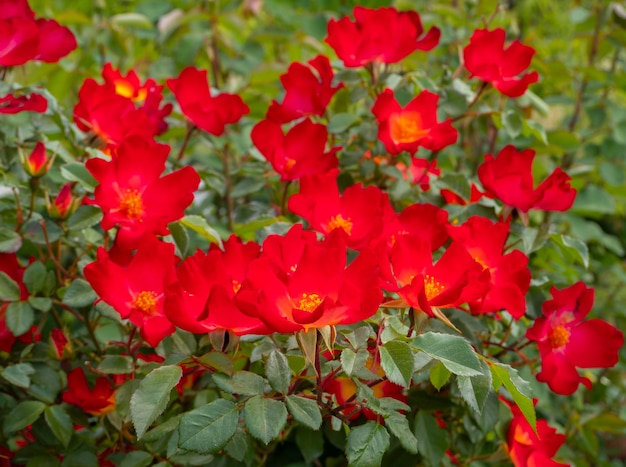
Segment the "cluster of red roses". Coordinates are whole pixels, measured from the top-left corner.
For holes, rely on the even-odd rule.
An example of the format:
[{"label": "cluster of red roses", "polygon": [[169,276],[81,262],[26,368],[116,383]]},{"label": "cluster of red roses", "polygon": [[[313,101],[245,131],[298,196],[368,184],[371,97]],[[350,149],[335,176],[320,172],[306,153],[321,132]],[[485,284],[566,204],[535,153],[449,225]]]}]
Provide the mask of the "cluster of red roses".
[{"label": "cluster of red roses", "polygon": [[[527,256],[519,250],[507,251],[511,210],[517,209],[523,220],[529,209],[564,211],[571,207],[576,194],[566,173],[559,168],[535,188],[531,168],[534,152],[507,146],[495,157],[487,154],[477,173],[484,193],[474,186],[471,202],[476,202],[483,194],[503,202],[501,222],[473,216],[461,225],[450,224],[447,211],[431,204],[417,203],[397,212],[381,188],[357,184],[340,191],[337,183],[340,147],[328,148],[328,128],[312,119],[323,116],[330,101],[343,84],[333,85],[334,75],[328,58],[320,55],[306,64],[294,63],[281,78],[285,92],[281,103],[274,101],[251,133],[252,141],[284,181],[299,181],[299,191],[289,199],[288,209],[305,220],[310,230],[297,223],[284,235],[270,235],[261,245],[231,236],[221,248],[215,245],[180,261],[173,245],[157,238],[169,233],[167,225],[182,217],[201,181],[194,168],[186,167],[163,176],[170,148],[154,140],[168,128],[164,119],[173,111],[170,104],[162,105],[164,87],[149,79],[143,85],[133,70],[125,76],[107,64],[103,71],[104,84],[88,78],[82,86],[73,116],[77,126],[102,139],[103,156],[89,159],[85,166],[98,182],[91,203],[103,209],[102,229],[118,229],[111,249],[99,248],[96,261],[86,266],[83,273],[100,298],[137,326],[146,342],[155,347],[177,327],[199,335],[219,328],[242,334],[288,333],[362,321],[374,315],[381,307],[408,307],[445,320],[442,308],[459,308],[475,314],[496,314],[505,309],[517,320],[525,314],[525,296],[531,283]],[[593,291],[580,282],[564,290],[552,290],[553,299],[544,303],[543,314],[526,335],[537,343],[544,363],[538,378],[559,394],[572,394],[580,383],[591,384],[576,369],[615,365],[623,334],[602,320],[583,321],[593,305]],[[437,27],[425,34],[418,13],[384,9],[354,8],[355,22],[346,17],[329,23],[327,41],[347,67],[368,67],[374,75],[377,66],[399,62],[416,50],[430,50],[440,41]],[[371,112],[378,123],[378,137],[391,156],[406,151],[413,157],[420,147],[437,152],[456,142],[458,134],[451,121],[437,122],[437,94],[424,90],[403,108],[388,88],[378,95]],[[538,78],[535,72],[520,76],[529,65],[535,50],[516,41],[505,48],[505,30],[476,30],[463,52],[466,70],[508,97],[518,97]],[[227,94],[211,95],[205,71],[189,67],[167,82],[190,126],[218,136],[250,111],[239,96]],[[554,433],[541,420],[538,436],[516,416],[509,432],[509,450],[517,466],[550,459],[561,444],[544,442]],[[38,28],[37,45],[53,25],[32,21],[32,11],[0,8],[0,21],[21,32],[29,18]],[[25,47],[21,55],[2,47],[4,36],[0,35],[0,66],[19,64],[17,57],[45,60],[56,56],[41,45]],[[112,392],[101,379],[90,397],[101,395],[102,403],[88,412],[98,415],[111,408]],[[82,372],[70,373],[69,384],[81,389],[63,400],[80,405],[86,385]],[[422,184],[437,169],[429,161],[414,159],[413,168]],[[29,160],[35,177],[48,162],[37,148]],[[441,193],[446,202],[467,203],[454,193]],[[1,269],[20,284],[20,273]],[[76,43],[60,41],[66,54]]]}]

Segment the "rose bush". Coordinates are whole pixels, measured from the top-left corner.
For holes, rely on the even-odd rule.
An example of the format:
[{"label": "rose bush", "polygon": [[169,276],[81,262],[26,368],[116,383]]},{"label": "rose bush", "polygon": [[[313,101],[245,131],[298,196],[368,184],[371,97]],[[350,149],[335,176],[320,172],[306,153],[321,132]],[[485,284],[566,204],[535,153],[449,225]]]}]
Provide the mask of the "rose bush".
[{"label": "rose bush", "polygon": [[0,220],[0,464],[36,466],[337,465],[618,465],[626,454],[619,441],[626,430],[623,348],[624,242],[624,119],[621,48],[625,18],[619,5],[585,2],[567,12],[543,6],[543,23],[534,25],[535,7],[520,4],[509,10],[496,2],[426,5],[414,12],[401,2],[392,5],[264,1],[201,2],[148,0],[120,3],[9,0],[0,5]]}]

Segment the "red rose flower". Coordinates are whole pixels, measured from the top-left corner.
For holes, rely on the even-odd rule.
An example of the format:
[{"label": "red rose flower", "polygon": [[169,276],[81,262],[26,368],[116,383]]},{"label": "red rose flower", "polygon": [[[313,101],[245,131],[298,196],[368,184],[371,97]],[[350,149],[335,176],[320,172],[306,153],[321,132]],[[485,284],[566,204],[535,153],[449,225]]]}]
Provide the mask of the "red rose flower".
[{"label": "red rose flower", "polygon": [[167,80],[167,85],[174,94],[183,114],[195,125],[205,131],[216,136],[222,135],[225,129],[225,125],[237,122],[245,115],[249,113],[249,108],[238,95],[223,93],[213,98],[207,80],[207,71],[187,66],[180,74],[178,78]]},{"label": "red rose flower", "polygon": [[177,280],[169,286],[166,298],[165,313],[176,326],[192,333],[201,334],[220,329],[227,329],[239,335],[248,334],[270,334],[271,332],[260,319],[243,314],[237,307],[235,298],[245,280],[250,262],[258,257],[261,248],[255,242],[244,243],[237,237],[231,236],[224,244],[224,252],[213,245],[207,255],[200,250],[186,259],[176,269]]},{"label": "red rose flower", "polygon": [[440,150],[449,145],[457,142],[458,134],[449,119],[441,123],[437,122],[437,103],[439,96],[427,90],[423,91],[409,103],[402,108],[395,98],[392,90],[387,89],[377,97],[372,110],[379,124],[378,137],[385,145],[388,152],[394,155],[404,151],[414,154],[420,146],[433,151]]},{"label": "red rose flower", "polygon": [[362,187],[360,183],[349,187],[340,196],[337,184],[338,169],[334,169],[325,174],[305,176],[300,180],[300,192],[291,196],[288,206],[291,211],[307,220],[312,228],[327,235],[334,231],[340,232],[344,238],[348,247],[355,249],[359,249],[372,243],[381,233],[383,225],[383,213],[391,209],[387,196],[377,187]]},{"label": "red rose flower", "polygon": [[108,379],[104,377],[97,378],[95,385],[92,390],[88,385],[86,377],[82,367],[76,367],[67,375],[68,387],[62,394],[62,400],[67,403],[77,406],[89,414],[98,416],[103,415],[115,410],[116,405],[114,389]]},{"label": "red rose flower", "polygon": [[52,20],[42,18],[36,19],[26,0],[9,0],[0,3],[0,66],[14,66],[21,65],[31,60],[38,60],[50,63],[58,61],[77,47],[76,39],[69,29]]},{"label": "red rose flower", "polygon": [[576,195],[576,190],[570,186],[569,182],[571,178],[564,172],[559,167],[535,189],[532,173],[532,163],[536,152],[530,148],[519,152],[513,145],[507,145],[499,153],[496,159],[490,154],[486,154],[484,163],[478,168],[478,176],[488,195],[496,197],[509,207],[518,209],[522,214],[531,209],[537,209],[551,211],[566,211],[573,205]]},{"label": "red rose flower", "polygon": [[162,339],[176,331],[174,325],[165,315],[164,309],[165,297],[165,288],[175,273],[174,266],[175,262],[174,245],[162,242],[152,235],[146,235],[142,239],[136,254],[128,264],[122,266],[112,261],[106,251],[101,246],[97,252],[97,260],[84,267],[84,276],[102,300],[113,307],[120,315],[122,319],[128,319],[140,329],[141,335],[151,346],[156,347]]},{"label": "red rose flower", "polygon": [[354,6],[354,22],[347,17],[337,20],[331,19],[328,24],[328,36],[325,40],[335,51],[346,67],[359,67],[375,61],[389,64],[399,62],[416,50],[429,51],[439,43],[440,30],[433,26],[425,35],[419,14],[413,11],[398,12],[395,8],[388,8],[370,9],[359,6]]},{"label": "red rose flower", "polygon": [[318,116],[323,115],[331,99],[336,92],[343,87],[342,83],[333,87],[332,82],[334,75],[327,57],[320,55],[308,62],[309,66],[299,63],[292,63],[289,67],[287,73],[280,76],[285,92],[282,104],[274,100],[266,113],[266,118],[281,124],[286,123],[301,117]]},{"label": "red rose flower", "polygon": [[74,110],[74,120],[79,128],[84,131],[92,131],[108,143],[118,144],[129,135],[136,134],[151,140],[155,135],[161,134],[167,130],[167,124],[164,119],[172,112],[172,105],[168,103],[161,107],[163,86],[158,86],[153,79],[149,79],[142,85],[135,71],[131,70],[124,76],[108,62],[104,67],[102,73],[104,80],[103,85],[90,78],[85,81],[79,91],[79,101]]},{"label": "red rose flower", "polygon": [[47,111],[48,105],[47,99],[41,95],[34,93],[28,96],[14,96],[12,93],[0,98],[0,114],[16,114],[22,112],[28,111],[40,113],[44,113]]},{"label": "red rose flower", "polygon": [[275,122],[268,120],[261,121],[252,129],[251,138],[254,144],[261,153],[270,163],[276,172],[280,174],[282,180],[296,180],[305,175],[325,173],[338,165],[336,153],[341,147],[335,147],[325,153],[328,133],[325,125],[313,123],[309,118],[292,127],[285,136],[280,125]]},{"label": "red rose flower", "polygon": [[418,185],[424,191],[430,190],[430,175],[440,176],[441,170],[437,166],[437,160],[430,161],[421,158],[411,157],[411,164],[407,167],[404,163],[400,162],[396,163],[396,167],[402,172],[404,179]]},{"label": "red rose flower", "polygon": [[464,60],[465,66],[473,77],[477,77],[487,82],[491,82],[498,91],[509,97],[518,97],[525,93],[529,85],[539,80],[536,72],[527,73],[520,77],[518,76],[529,66],[535,51],[532,47],[526,46],[515,40],[508,48],[504,48],[506,34],[504,29],[498,28],[492,31],[481,29],[476,30],[470,39],[470,44],[464,48]]},{"label": "red rose flower", "polygon": [[159,235],[165,235],[169,233],[166,225],[183,217],[185,208],[193,201],[193,194],[201,180],[194,169],[188,166],[162,177],[160,176],[164,169],[170,147],[138,138],[131,138],[124,141],[118,148],[116,157],[109,161],[102,159],[94,158],[87,161],[86,167],[99,182],[94,194],[95,198],[90,203],[100,206],[104,213],[101,225],[106,230],[119,226],[116,244],[123,249],[134,249],[142,235],[147,232]]},{"label": "red rose flower", "polygon": [[376,312],[382,300],[382,292],[376,283],[378,275],[374,255],[363,251],[346,267],[346,250],[340,236],[334,235],[319,243],[312,232],[303,232],[301,225],[296,224],[285,236],[271,235],[263,243],[263,254],[249,265],[247,277],[237,297],[239,306],[245,313],[260,318],[273,332],[288,333],[338,324],[352,324],[368,318]]},{"label": "red rose flower", "polygon": [[584,283],[580,282],[561,290],[552,287],[550,291],[554,298],[543,303],[542,311],[545,317],[538,318],[526,334],[527,339],[537,342],[542,361],[542,368],[537,377],[539,381],[547,383],[552,391],[558,394],[569,395],[576,391],[580,383],[591,388],[591,382],[578,374],[577,368],[609,368],[618,362],[620,349],[624,342],[623,332],[602,320],[594,319],[583,321],[592,308],[594,297],[594,289],[586,287]]},{"label": "red rose flower", "polygon": [[448,212],[432,204],[426,203],[416,203],[407,207],[399,214],[394,213],[387,215],[385,220],[384,235],[387,239],[388,248],[391,248],[399,236],[410,234],[428,242],[431,246],[432,250],[436,250],[445,244],[449,237],[448,229]]},{"label": "red rose flower", "polygon": [[494,223],[488,219],[472,215],[463,225],[449,227],[450,234],[454,241],[461,243],[472,257],[486,270],[490,271],[490,279],[491,285],[486,295],[479,301],[469,303],[471,311],[475,313],[493,313],[506,309],[514,318],[519,319],[524,315],[526,307],[525,297],[530,285],[531,276],[528,266],[528,259],[525,254],[517,249],[505,255],[504,250],[509,231],[509,224],[502,222]]},{"label": "red rose flower", "polygon": [[513,414],[513,418],[507,431],[507,450],[515,467],[566,467],[570,465],[557,462],[552,459],[566,439],[565,435],[556,433],[556,429],[550,427],[547,421],[543,419],[537,420],[537,431],[535,432],[517,405],[502,398],[500,399],[510,408]]},{"label": "red rose flower", "polygon": [[490,198],[493,196],[487,194],[480,191],[476,185],[473,183],[471,184],[470,199],[466,200],[456,193],[450,190],[446,189],[441,189],[440,194],[444,199],[447,204],[455,204],[464,206],[470,204],[476,203],[484,196]]},{"label": "red rose flower", "polygon": [[57,195],[53,200],[46,199],[47,210],[50,216],[55,219],[66,219],[70,217],[78,206],[81,200],[76,198],[72,194],[72,183],[65,183]]},{"label": "red rose flower", "polygon": [[35,146],[29,156],[24,156],[20,150],[20,158],[25,171],[32,177],[38,178],[46,174],[49,170],[55,157],[49,158],[47,157],[45,144],[39,141]]},{"label": "red rose flower", "polygon": [[400,235],[396,240],[389,255],[389,262],[394,278],[394,283],[387,287],[390,291],[397,292],[407,305],[422,311],[430,316],[434,316],[432,307],[442,308],[455,307],[463,303],[481,298],[489,287],[488,275],[479,263],[475,261],[459,243],[453,242],[446,250],[437,262],[433,264],[431,244],[427,241],[414,235]]}]

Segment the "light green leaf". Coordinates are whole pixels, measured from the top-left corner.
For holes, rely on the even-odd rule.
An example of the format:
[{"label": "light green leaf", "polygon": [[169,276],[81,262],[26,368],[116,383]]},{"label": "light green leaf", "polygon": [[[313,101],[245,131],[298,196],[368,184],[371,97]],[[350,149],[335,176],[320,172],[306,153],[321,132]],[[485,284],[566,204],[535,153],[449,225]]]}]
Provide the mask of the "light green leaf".
[{"label": "light green leaf", "polygon": [[463,398],[473,410],[479,414],[481,414],[487,400],[492,384],[492,376],[486,363],[481,361],[481,367],[483,370],[483,374],[479,376],[457,376],[457,385]]},{"label": "light green leaf", "polygon": [[183,217],[179,222],[186,227],[194,231],[210,242],[215,243],[221,248],[223,248],[223,244],[218,232],[207,223],[206,219],[197,215],[190,215]]},{"label": "light green leaf", "polygon": [[28,331],[34,323],[34,311],[28,302],[11,302],[6,309],[6,324],[8,328],[14,336],[20,336]]},{"label": "light green leaf", "polygon": [[266,377],[273,389],[279,392],[285,393],[288,391],[291,381],[291,371],[286,357],[279,350],[273,350],[268,356],[265,369]]},{"label": "light green leaf", "polygon": [[452,373],[445,367],[441,361],[438,361],[431,369],[429,374],[430,380],[434,387],[439,391],[448,381]]},{"label": "light green leaf", "polygon": [[357,123],[358,119],[354,114],[350,113],[339,113],[332,116],[329,120],[327,127],[328,132],[333,134],[342,133],[354,124]]},{"label": "light green leaf", "polygon": [[349,376],[351,376],[363,368],[364,368],[368,358],[370,356],[369,352],[365,349],[359,349],[356,353],[351,349],[345,348],[341,353],[340,359],[344,372]]},{"label": "light green leaf", "polygon": [[4,272],[0,271],[0,302],[5,301],[15,301],[19,300],[20,296],[20,288],[16,281],[12,279]]},{"label": "light green leaf", "polygon": [[345,451],[350,467],[376,467],[380,466],[385,451],[389,448],[390,442],[390,437],[385,427],[375,422],[370,420],[363,425],[353,428],[348,435]]},{"label": "light green leaf", "polygon": [[381,365],[389,381],[400,385],[404,387],[409,387],[411,382],[414,366],[414,355],[409,345],[403,342],[397,341],[389,341],[383,346],[378,347],[381,359]]},{"label": "light green leaf", "polygon": [[5,435],[9,435],[18,431],[30,425],[36,421],[46,408],[45,404],[39,401],[30,400],[22,402],[12,409],[6,416],[4,420],[3,431]]},{"label": "light green leaf", "polygon": [[62,301],[65,304],[69,306],[79,308],[88,306],[93,304],[98,297],[97,295],[88,282],[82,279],[75,279],[65,291]]},{"label": "light green leaf", "polygon": [[182,377],[182,369],[176,365],[168,365],[157,368],[149,373],[140,383],[138,388],[133,394],[130,401],[130,416],[136,431],[138,440],[142,437],[148,428],[165,409],[169,401],[171,391],[176,385]]},{"label": "light green leaf", "polygon": [[320,409],[316,401],[315,400],[293,395],[288,395],[285,399],[287,407],[295,420],[312,429],[317,431],[320,427],[322,422],[322,417]]},{"label": "light green leaf", "polygon": [[45,419],[50,429],[61,443],[66,447],[68,446],[74,430],[73,424],[70,417],[66,412],[63,406],[59,405],[46,407],[44,414]]},{"label": "light green leaf", "polygon": [[213,380],[219,389],[233,394],[246,395],[256,395],[263,394],[265,389],[265,380],[260,376],[254,373],[247,371],[239,371],[233,374],[232,378],[222,374],[213,374]]},{"label": "light green leaf", "polygon": [[254,396],[246,402],[244,409],[244,421],[251,435],[266,444],[279,436],[287,420],[287,410],[283,402],[271,399],[267,399],[260,396]]},{"label": "light green leaf", "polygon": [[496,391],[502,384],[506,388],[530,425],[536,432],[536,414],[533,402],[533,397],[531,385],[519,376],[517,370],[508,365],[492,362],[488,362],[493,378],[493,386]]},{"label": "light green leaf", "polygon": [[25,363],[20,363],[14,365],[8,366],[2,370],[1,375],[8,381],[12,384],[16,386],[24,388],[29,388],[31,381],[29,376],[34,374],[35,370],[31,364]]},{"label": "light green leaf", "polygon": [[22,244],[22,240],[20,235],[16,232],[12,230],[5,228],[0,228],[0,253],[13,253],[19,250]]},{"label": "light green leaf", "polygon": [[230,375],[233,371],[233,363],[231,358],[227,355],[221,352],[213,351],[214,352],[209,352],[198,358],[204,364],[216,370]]},{"label": "light green leaf", "polygon": [[180,253],[181,257],[186,257],[189,244],[189,236],[185,228],[184,229],[180,222],[173,222],[168,224],[168,228],[172,237],[177,248]]},{"label": "light green leaf", "polygon": [[431,357],[442,362],[449,371],[457,375],[468,376],[476,376],[482,374],[479,361],[473,349],[468,341],[462,337],[453,335],[433,332],[429,332],[419,336],[413,340],[413,344],[419,350],[423,351]]},{"label": "light green leaf", "polygon": [[72,182],[78,182],[85,189],[90,192],[93,192],[98,183],[97,181],[85,167],[84,163],[74,162],[70,162],[72,163],[61,165],[61,174],[65,180]]},{"label": "light green leaf", "polygon": [[588,268],[589,264],[589,251],[587,245],[582,241],[568,236],[557,234],[552,234],[551,238],[561,249],[562,252],[568,257],[580,259],[585,267]]}]

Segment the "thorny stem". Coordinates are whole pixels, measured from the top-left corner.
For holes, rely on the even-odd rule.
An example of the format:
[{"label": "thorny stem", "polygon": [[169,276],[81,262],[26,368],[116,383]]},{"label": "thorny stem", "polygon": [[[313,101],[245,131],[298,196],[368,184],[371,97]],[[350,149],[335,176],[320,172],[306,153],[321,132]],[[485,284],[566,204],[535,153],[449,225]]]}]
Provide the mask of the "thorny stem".
[{"label": "thorny stem", "polygon": [[196,126],[190,123],[191,124],[188,124],[186,133],[181,147],[176,158],[177,162],[181,160],[183,156],[190,139],[190,138],[193,133],[197,128]]},{"label": "thorny stem", "polygon": [[102,350],[100,345],[95,335],[94,329],[92,324],[90,320],[89,319],[89,310],[85,310],[84,313],[84,321],[86,325],[89,335],[96,349],[96,352],[100,355],[102,354]]},{"label": "thorny stem", "polygon": [[15,231],[19,231],[20,228],[24,221],[23,216],[23,210],[20,202],[17,188],[12,189],[16,203],[16,214],[17,224],[15,230]]},{"label": "thorny stem", "polygon": [[56,265],[55,270],[58,284],[63,284],[62,273],[67,275],[67,273],[58,260],[53,251],[52,246],[50,243],[46,225],[44,220],[39,222],[42,229],[46,246],[48,253],[49,259]]}]

